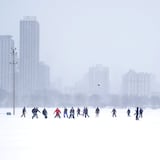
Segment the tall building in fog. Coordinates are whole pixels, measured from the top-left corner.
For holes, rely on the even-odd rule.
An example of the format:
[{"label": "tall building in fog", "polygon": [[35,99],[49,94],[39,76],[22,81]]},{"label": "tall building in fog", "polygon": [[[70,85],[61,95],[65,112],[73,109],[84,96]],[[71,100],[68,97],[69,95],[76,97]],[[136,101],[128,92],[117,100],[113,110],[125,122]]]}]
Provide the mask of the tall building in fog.
[{"label": "tall building in fog", "polygon": [[50,70],[49,66],[48,66],[42,62],[40,62],[39,69],[39,79],[38,77],[39,88],[40,90],[49,89],[50,83]]},{"label": "tall building in fog", "polygon": [[109,70],[108,68],[101,65],[95,65],[97,66],[90,67],[88,71],[85,75],[80,81],[76,83],[74,89],[75,93],[82,94],[90,96],[95,95],[100,95],[98,96],[104,97],[109,94],[110,90],[109,72]]},{"label": "tall building in fog", "polygon": [[149,97],[151,94],[151,74],[147,73],[139,72],[141,73],[136,73],[135,71],[131,70],[123,76],[122,84],[123,94],[123,95],[132,96],[145,96]]},{"label": "tall building in fog", "polygon": [[20,21],[20,85],[20,90],[22,95],[30,95],[36,91],[38,87],[38,83],[39,57],[39,24],[35,17],[25,17],[24,19]]},{"label": "tall building in fog", "polygon": [[8,92],[11,92],[12,90],[12,65],[10,64],[11,60],[11,52],[12,50],[10,49],[14,48],[14,42],[12,38],[12,36],[8,35],[1,35],[0,38],[0,89],[2,89]]},{"label": "tall building in fog", "polygon": [[88,86],[88,93],[91,95],[96,94],[105,96],[105,95],[109,94],[109,70],[108,68],[101,65],[97,65],[95,66],[90,68],[88,74],[87,72]]}]

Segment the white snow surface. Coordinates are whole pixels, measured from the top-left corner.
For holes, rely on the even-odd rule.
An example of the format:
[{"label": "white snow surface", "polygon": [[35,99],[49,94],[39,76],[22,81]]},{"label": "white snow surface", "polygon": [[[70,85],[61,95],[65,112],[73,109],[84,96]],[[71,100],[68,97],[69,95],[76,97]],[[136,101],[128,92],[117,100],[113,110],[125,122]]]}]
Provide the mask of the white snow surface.
[{"label": "white snow surface", "polygon": [[[53,113],[55,108],[48,108],[48,119],[44,119],[43,115],[39,113],[39,119],[32,119],[31,108],[27,108],[27,113],[26,118],[20,118],[22,109],[16,109],[16,116],[9,116],[5,113],[9,111],[12,112],[11,108],[4,109],[0,108],[0,160],[71,160],[160,160],[160,110],[144,109],[144,117],[137,122],[132,114],[136,111],[132,108],[131,117],[127,117],[126,109],[117,109],[117,117],[112,119],[111,113],[111,109],[101,109],[99,117],[95,117],[95,110],[90,108],[89,109],[90,118],[85,118],[81,116],[74,119],[67,119],[62,117],[61,119],[55,119]],[[42,111],[42,108],[39,109]],[[61,109],[62,113],[63,109]]]}]

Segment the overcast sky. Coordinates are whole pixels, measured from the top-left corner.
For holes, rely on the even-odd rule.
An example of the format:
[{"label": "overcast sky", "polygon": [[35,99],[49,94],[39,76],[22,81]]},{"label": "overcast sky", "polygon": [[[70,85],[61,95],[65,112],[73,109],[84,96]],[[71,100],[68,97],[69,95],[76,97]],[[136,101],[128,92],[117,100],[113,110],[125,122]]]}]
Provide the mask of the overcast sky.
[{"label": "overcast sky", "polygon": [[152,72],[159,76],[160,44],[160,0],[88,0],[0,0],[0,34],[3,35],[8,34],[13,35],[17,48],[19,48],[19,21],[25,16],[36,16],[40,24],[40,59],[42,60],[51,67],[51,75],[52,79],[55,77],[61,77],[64,84],[72,84],[81,78],[87,71],[89,67],[98,64],[102,64],[109,67],[110,71],[111,81],[112,79],[115,87],[119,82],[121,75],[131,69],[138,71]]}]

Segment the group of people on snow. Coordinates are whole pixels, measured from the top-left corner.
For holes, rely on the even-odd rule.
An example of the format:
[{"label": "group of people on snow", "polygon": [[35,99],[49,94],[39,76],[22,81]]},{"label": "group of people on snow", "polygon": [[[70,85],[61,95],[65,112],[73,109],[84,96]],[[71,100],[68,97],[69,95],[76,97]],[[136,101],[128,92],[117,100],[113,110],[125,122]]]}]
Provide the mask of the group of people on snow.
[{"label": "group of people on snow", "polygon": [[134,115],[136,116],[136,120],[140,120],[138,119],[143,117],[143,109],[138,107],[137,106],[136,111]]},{"label": "group of people on snow", "polygon": [[[143,109],[138,107],[137,107],[134,114],[137,121],[138,120],[140,120],[138,119],[143,117]],[[112,117],[117,117],[116,113],[117,113],[116,109],[114,107],[112,110]],[[130,117],[131,115],[131,110],[129,109],[127,109],[127,116]]]},{"label": "group of people on snow", "polygon": [[[74,107],[70,108],[69,112],[68,113],[68,108],[65,107],[63,111],[63,117],[65,118],[69,118],[69,119],[73,118],[74,120],[75,116],[75,111]],[[89,117],[88,110],[89,109],[87,107],[84,107],[81,113],[81,109],[78,107],[76,111],[76,113],[77,117],[82,116],[86,117],[85,118]],[[137,107],[134,114],[136,119],[137,121],[138,119],[143,117],[143,109],[138,107]],[[34,107],[32,110],[32,119],[37,118],[38,118],[38,112],[41,113],[41,111],[37,108],[39,107]],[[54,118],[61,118],[61,113],[62,113],[60,109],[58,108],[57,107],[53,113],[54,114],[55,114]],[[42,114],[46,120],[48,117],[48,113],[45,107],[42,111]],[[117,117],[117,111],[114,107],[112,110],[112,118]],[[22,110],[22,115],[20,116],[26,118],[26,108],[25,106]],[[100,108],[98,106],[95,110],[96,117],[98,117],[100,112]],[[127,116],[130,117],[131,115],[131,110],[129,109],[127,109]]]},{"label": "group of people on snow", "polygon": [[[38,108],[39,107],[34,107],[32,110],[32,119],[37,118],[38,118],[38,112],[41,113]],[[24,117],[25,119],[26,115],[26,111],[27,113],[26,107],[23,107],[22,112],[21,118],[22,117]],[[43,114],[45,118],[49,117],[47,116],[48,114],[47,110],[45,108],[42,110],[42,114]]]},{"label": "group of people on snow", "polygon": [[[75,116],[75,109],[72,107],[69,111],[68,113],[68,110],[65,106],[63,113],[63,117],[66,118],[70,118],[68,119],[73,118],[74,120]],[[85,118],[88,117],[89,117],[88,112],[88,108],[86,107],[84,107],[82,115],[81,112],[80,108],[77,108],[76,113],[77,113],[77,117],[81,115],[85,117]],[[61,112],[59,108],[58,108],[54,111],[55,115],[55,119],[56,117],[61,118],[60,113],[61,115]]]}]

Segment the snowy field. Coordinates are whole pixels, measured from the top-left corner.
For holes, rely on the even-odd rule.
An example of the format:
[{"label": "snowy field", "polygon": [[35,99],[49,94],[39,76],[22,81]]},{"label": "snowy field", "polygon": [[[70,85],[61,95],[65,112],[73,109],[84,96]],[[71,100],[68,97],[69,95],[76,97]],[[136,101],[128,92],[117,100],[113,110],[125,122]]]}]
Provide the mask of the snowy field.
[{"label": "snowy field", "polygon": [[27,118],[21,118],[21,109],[16,109],[16,116],[7,116],[5,113],[9,111],[12,112],[12,109],[0,109],[0,160],[71,160],[160,160],[160,110],[154,110],[148,109],[144,110],[144,117],[138,121],[136,121],[133,115],[135,109],[132,108],[131,117],[127,117],[126,110],[122,109],[117,109],[117,118],[111,118],[111,109],[101,109],[99,117],[95,117],[94,109],[89,109],[90,118],[79,117],[74,119],[55,119],[53,115],[54,108],[48,109],[49,115],[48,119],[44,119],[43,115],[39,114],[39,119],[32,119],[31,109],[27,109]]}]

